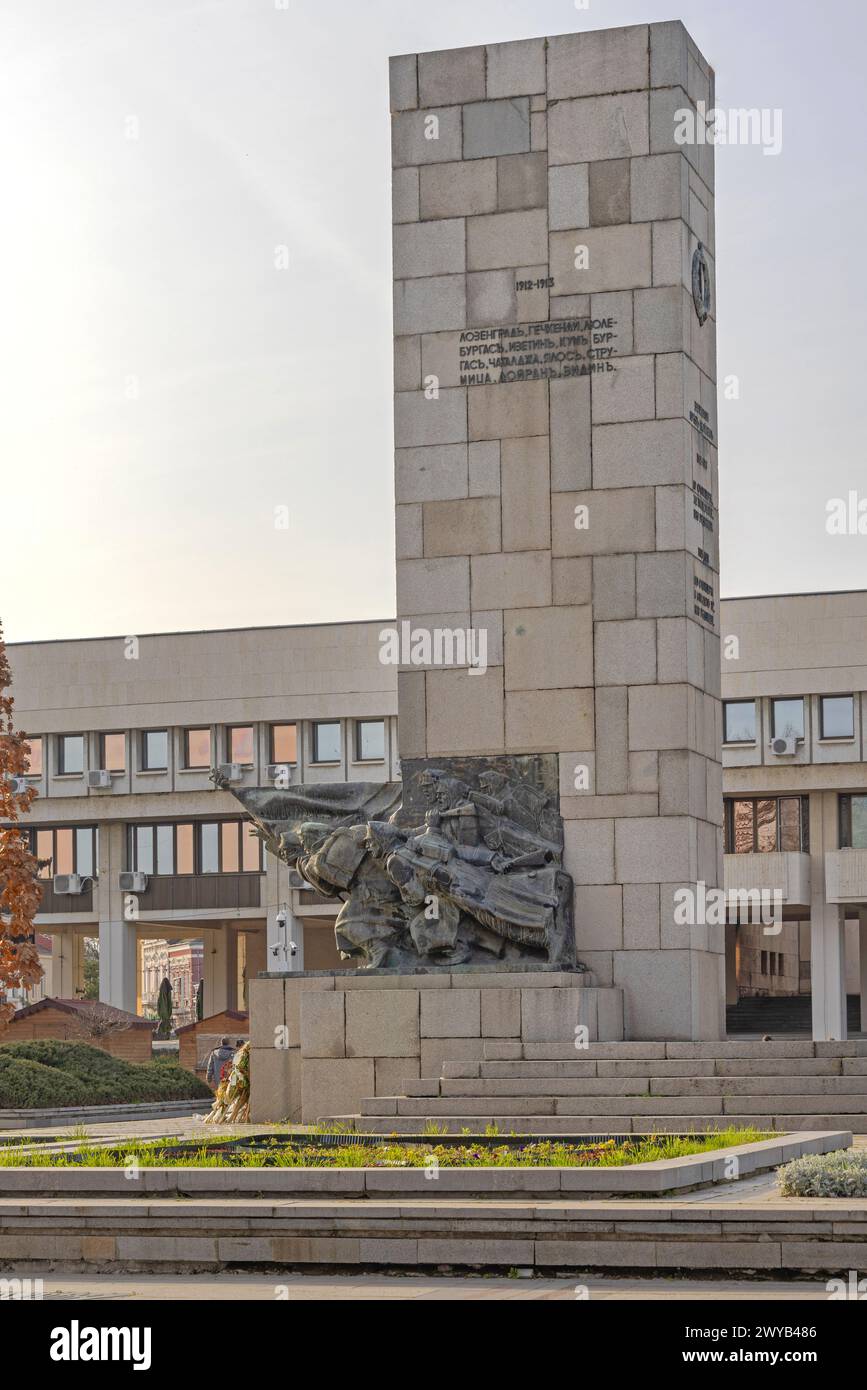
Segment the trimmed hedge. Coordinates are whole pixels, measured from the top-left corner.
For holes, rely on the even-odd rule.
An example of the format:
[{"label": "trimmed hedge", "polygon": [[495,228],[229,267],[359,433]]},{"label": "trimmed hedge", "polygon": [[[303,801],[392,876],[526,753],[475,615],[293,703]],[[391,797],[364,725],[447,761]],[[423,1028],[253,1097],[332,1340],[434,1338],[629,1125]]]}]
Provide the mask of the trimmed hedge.
[{"label": "trimmed hedge", "polygon": [[827,1154],[806,1155],[780,1167],[778,1171],[782,1196],[810,1197],[855,1198],[867,1197],[867,1151],[853,1149],[837,1150]]},{"label": "trimmed hedge", "polygon": [[0,1045],[0,1108],[33,1108],[142,1103],[207,1098],[212,1095],[209,1087],[193,1074],[177,1065],[160,1062],[135,1063],[124,1061],[88,1044],[44,1039]]}]

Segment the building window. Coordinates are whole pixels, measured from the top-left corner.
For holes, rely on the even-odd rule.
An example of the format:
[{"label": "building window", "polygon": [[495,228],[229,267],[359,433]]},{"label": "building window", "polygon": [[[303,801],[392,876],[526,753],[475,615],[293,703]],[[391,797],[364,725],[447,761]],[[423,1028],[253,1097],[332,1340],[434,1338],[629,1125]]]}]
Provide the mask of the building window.
[{"label": "building window", "polygon": [[96,851],[97,829],[89,827],[76,827],[74,838],[74,850],[75,872],[86,877],[93,877],[97,875]]},{"label": "building window", "polygon": [[313,763],[339,762],[341,758],[341,727],[339,721],[323,721],[313,723]]},{"label": "building window", "polygon": [[174,827],[169,824],[155,826],[155,872],[160,875],[170,875],[174,873],[175,860],[174,841]]},{"label": "building window", "polygon": [[154,851],[154,826],[135,826],[133,830],[134,851],[132,856],[134,870],[153,875],[155,866]]},{"label": "building window", "polygon": [[[184,860],[182,844],[186,836],[192,848],[192,824],[168,824],[130,826],[130,856],[132,868],[150,875],[170,875],[176,872],[192,873],[194,869],[191,855]],[[188,866],[181,869],[182,861]]]},{"label": "building window", "polygon": [[385,725],[383,720],[358,720],[355,725],[356,735],[356,761],[383,761],[385,757]]},{"label": "building window", "polygon": [[176,825],[175,830],[176,872],[180,875],[191,874],[195,873],[195,826],[190,823]]},{"label": "building window", "polygon": [[209,769],[211,765],[211,733],[209,728],[184,729],[184,768],[197,770]]},{"label": "building window", "polygon": [[839,838],[840,846],[846,848],[867,849],[867,795],[841,795],[839,799],[839,807],[840,833]]},{"label": "building window", "polygon": [[61,735],[58,739],[58,775],[84,774],[84,735]]},{"label": "building window", "polygon": [[725,744],[738,743],[754,743],[756,739],[756,701],[724,701],[724,740]]},{"label": "building window", "polygon": [[126,768],[126,738],[124,733],[113,733],[100,735],[100,767],[111,772],[124,772]]},{"label": "building window", "polygon": [[826,696],[820,698],[820,738],[825,739],[854,739],[854,696]]},{"label": "building window", "polygon": [[142,771],[165,771],[168,767],[168,734],[166,730],[146,730],[142,736]]},{"label": "building window", "polygon": [[240,822],[239,829],[241,841],[241,868],[243,872],[262,872],[262,843],[253,826],[246,822]]},{"label": "building window", "polygon": [[257,872],[261,871],[261,843],[255,834],[252,825],[246,822],[223,822],[220,827],[220,873]]},{"label": "building window", "polygon": [[129,855],[131,868],[152,875],[176,875],[262,872],[261,843],[249,821],[228,821],[135,825],[129,827]]},{"label": "building window", "polygon": [[243,766],[252,767],[254,763],[254,731],[252,726],[231,727],[228,732],[229,756],[229,761]]},{"label": "building window", "polygon": [[807,797],[781,797],[743,799],[725,798],[725,853],[735,853],[809,851],[809,805]]},{"label": "building window", "polygon": [[773,738],[786,737],[793,737],[800,740],[804,739],[804,702],[803,698],[772,699],[772,734]]},{"label": "building window", "polygon": [[27,747],[28,755],[26,776],[36,777],[42,775],[43,767],[43,741],[41,737],[32,737],[28,740]]},{"label": "building window", "polygon": [[204,823],[199,826],[200,847],[199,869],[202,874],[218,873],[220,868],[219,823]]},{"label": "building window", "polygon": [[30,829],[30,848],[40,862],[38,876],[42,879],[50,879],[56,874],[77,874],[88,879],[97,876],[98,854],[98,829],[93,825],[72,827]]},{"label": "building window", "polygon": [[270,734],[270,763],[281,765],[285,764],[292,765],[297,764],[297,725],[293,723],[271,725]]}]

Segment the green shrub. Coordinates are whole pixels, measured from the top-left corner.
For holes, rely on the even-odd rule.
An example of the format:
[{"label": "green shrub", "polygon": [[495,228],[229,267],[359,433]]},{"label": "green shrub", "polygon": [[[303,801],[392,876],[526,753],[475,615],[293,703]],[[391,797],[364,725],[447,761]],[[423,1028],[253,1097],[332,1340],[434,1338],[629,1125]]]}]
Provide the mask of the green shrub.
[{"label": "green shrub", "polygon": [[781,1192],[783,1196],[860,1198],[867,1197],[867,1150],[835,1150],[828,1154],[805,1155],[780,1167],[778,1171]]},{"label": "green shrub", "polygon": [[212,1093],[204,1082],[176,1064],[159,1062],[134,1063],[112,1056],[103,1050],[84,1043],[44,1039],[0,1045],[0,1108],[35,1108],[55,1106],[125,1104],[208,1098]]},{"label": "green shrub", "polygon": [[88,1103],[88,1090],[84,1083],[74,1076],[36,1062],[24,1059],[15,1061],[0,1056],[0,1108],[38,1108],[82,1105]]}]

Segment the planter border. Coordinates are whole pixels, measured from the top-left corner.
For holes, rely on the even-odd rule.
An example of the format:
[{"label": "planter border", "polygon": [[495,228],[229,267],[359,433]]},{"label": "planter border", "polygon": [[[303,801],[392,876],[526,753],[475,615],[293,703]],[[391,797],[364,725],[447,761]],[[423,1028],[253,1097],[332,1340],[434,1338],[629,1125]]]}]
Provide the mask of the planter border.
[{"label": "planter border", "polygon": [[170,1118],[190,1113],[206,1113],[212,1108],[213,1098],[90,1106],[58,1107],[35,1109],[0,1109],[0,1131],[70,1125],[80,1121],[95,1123],[120,1119],[140,1120]]},{"label": "planter border", "polygon": [[462,1196],[480,1198],[539,1198],[592,1196],[657,1196],[732,1180],[728,1171],[732,1157],[738,1158],[738,1178],[755,1175],[808,1153],[824,1153],[852,1146],[852,1133],[844,1130],[794,1132],[767,1140],[676,1158],[614,1168],[502,1168],[498,1167],[440,1168],[434,1181],[422,1169],[346,1168],[141,1168],[134,1183],[122,1168],[28,1167],[3,1169],[2,1184],[7,1197],[35,1194],[58,1197],[114,1195],[137,1198],[169,1196],[290,1198],[315,1195],[363,1198]]}]

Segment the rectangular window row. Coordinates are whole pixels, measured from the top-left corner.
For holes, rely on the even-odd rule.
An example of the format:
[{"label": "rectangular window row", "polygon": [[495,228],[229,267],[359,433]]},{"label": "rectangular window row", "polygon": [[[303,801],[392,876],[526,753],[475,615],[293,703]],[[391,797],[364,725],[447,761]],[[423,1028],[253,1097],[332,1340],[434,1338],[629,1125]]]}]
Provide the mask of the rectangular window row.
[{"label": "rectangular window row", "polygon": [[[822,740],[839,739],[853,739],[855,735],[855,706],[854,695],[834,696],[819,696],[819,736]],[[753,744],[758,740],[757,700],[736,700],[723,702],[724,744]],[[805,736],[805,697],[771,698],[771,738],[792,737],[802,741]]]},{"label": "rectangular window row", "polygon": [[39,860],[38,876],[42,879],[50,879],[56,874],[77,874],[83,877],[96,877],[98,873],[98,828],[94,826],[75,826],[77,827],[30,828],[27,832],[30,850]]},{"label": "rectangular window row", "polygon": [[[188,770],[206,771],[215,764],[211,728],[192,727],[182,730],[181,747],[182,767]],[[382,762],[386,754],[384,719],[359,719],[354,721],[354,760],[361,762]],[[340,720],[313,721],[311,728],[312,762],[318,764],[341,762],[344,730]],[[86,759],[86,734],[62,734],[55,736],[56,772],[62,776],[80,776],[84,774]],[[140,769],[147,772],[165,771],[169,768],[170,734],[169,729],[153,729],[140,732]],[[297,765],[299,724],[292,722],[269,725],[269,761],[273,764]],[[254,725],[229,726],[225,732],[227,761],[249,768],[255,764],[256,732]],[[115,773],[127,771],[127,736],[123,733],[106,733],[99,736],[99,768]],[[29,739],[29,777],[41,776],[44,770],[45,738],[35,735]]]},{"label": "rectangular window row", "polygon": [[128,826],[128,851],[130,868],[150,875],[168,875],[257,873],[262,871],[262,845],[249,822],[234,820],[219,821],[141,824]]},{"label": "rectangular window row", "polygon": [[[262,844],[248,821],[226,820],[206,822],[160,823],[128,826],[128,859],[130,867],[154,875],[262,873]],[[39,861],[38,876],[48,881],[56,874],[77,874],[87,879],[98,876],[98,828],[94,826],[32,827],[25,831],[29,848]]]}]

